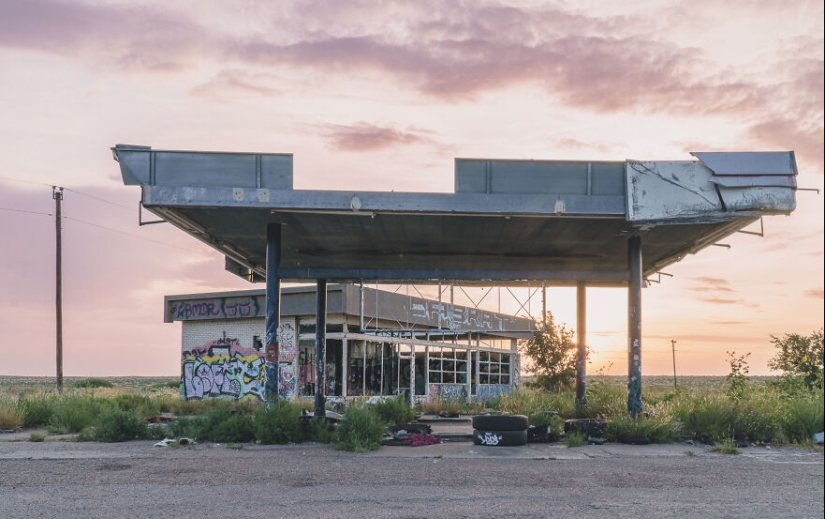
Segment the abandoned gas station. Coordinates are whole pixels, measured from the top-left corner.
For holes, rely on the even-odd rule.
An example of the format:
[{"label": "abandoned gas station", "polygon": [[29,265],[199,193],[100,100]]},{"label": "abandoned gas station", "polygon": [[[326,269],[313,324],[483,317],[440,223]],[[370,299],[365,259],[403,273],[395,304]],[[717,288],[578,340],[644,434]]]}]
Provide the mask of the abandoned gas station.
[{"label": "abandoned gas station", "polygon": [[[360,285],[371,282],[427,284],[576,286],[577,297],[577,402],[586,401],[586,290],[588,286],[626,287],[628,295],[628,412],[634,416],[642,411],[642,330],[641,299],[643,286],[667,267],[770,215],[789,214],[795,207],[797,166],[793,152],[692,152],[693,160],[669,161],[626,160],[617,162],[455,159],[455,192],[441,193],[293,190],[292,154],[277,154],[155,150],[145,146],[117,145],[112,150],[126,185],[140,185],[142,207],[221,252],[226,257],[226,269],[252,282],[265,281],[264,336],[265,395],[278,395],[284,366],[294,361],[281,345],[282,282],[315,282],[315,411],[323,414],[328,376],[326,339],[329,281]],[[481,333],[484,329],[464,329],[468,333]]]},{"label": "abandoned gas station", "polygon": [[[350,397],[405,395],[410,401],[423,400],[435,396],[446,399],[489,399],[516,386],[519,380],[519,359],[516,341],[531,338],[537,323],[530,319],[458,305],[448,301],[421,297],[417,291],[410,294],[347,284],[332,284],[328,287],[325,346],[326,399],[344,401]],[[265,289],[219,293],[165,296],[164,305],[165,322],[182,322],[182,366],[181,395],[182,399],[247,398],[265,399],[266,378],[263,339],[265,335]],[[279,335],[279,397],[286,399],[316,396],[315,344],[316,330],[316,287],[303,285],[282,288]]]}]

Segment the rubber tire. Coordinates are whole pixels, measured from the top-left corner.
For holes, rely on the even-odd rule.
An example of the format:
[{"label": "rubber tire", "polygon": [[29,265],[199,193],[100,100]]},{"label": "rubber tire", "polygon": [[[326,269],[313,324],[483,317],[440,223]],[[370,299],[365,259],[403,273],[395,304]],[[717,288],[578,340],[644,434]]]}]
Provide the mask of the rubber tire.
[{"label": "rubber tire", "polygon": [[479,430],[477,429],[473,431],[473,442],[475,445],[494,446],[523,446],[527,444],[527,430],[515,431],[511,431]]},{"label": "rubber tire", "polygon": [[474,429],[489,431],[525,431],[528,427],[528,418],[524,415],[477,415],[472,418],[472,425]]}]

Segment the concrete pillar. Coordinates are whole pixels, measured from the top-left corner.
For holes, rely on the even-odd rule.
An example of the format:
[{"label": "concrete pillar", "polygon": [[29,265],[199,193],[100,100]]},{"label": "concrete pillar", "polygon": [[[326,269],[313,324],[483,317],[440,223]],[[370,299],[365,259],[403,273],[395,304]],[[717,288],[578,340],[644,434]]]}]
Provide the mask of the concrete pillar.
[{"label": "concrete pillar", "polygon": [[576,406],[582,406],[586,405],[586,364],[587,358],[586,333],[586,283],[580,280],[577,284],[577,326],[576,330],[577,340],[576,369]]},{"label": "concrete pillar", "polygon": [[315,352],[316,384],[315,389],[314,412],[314,417],[325,417],[326,387],[326,350],[325,346],[326,324],[327,300],[327,283],[326,279],[317,279],[316,307],[316,339]]},{"label": "concrete pillar", "polygon": [[641,369],[641,325],[642,321],[641,312],[642,266],[642,246],[640,237],[631,237],[628,242],[628,266],[629,272],[628,297],[628,395],[627,406],[630,416],[635,417],[643,411],[641,395],[642,390]]},{"label": "concrete pillar", "polygon": [[276,401],[279,397],[279,341],[281,286],[278,270],[281,250],[281,229],[280,224],[270,223],[267,227],[266,268],[266,306],[265,329],[265,364],[266,378],[265,395],[267,402]]}]

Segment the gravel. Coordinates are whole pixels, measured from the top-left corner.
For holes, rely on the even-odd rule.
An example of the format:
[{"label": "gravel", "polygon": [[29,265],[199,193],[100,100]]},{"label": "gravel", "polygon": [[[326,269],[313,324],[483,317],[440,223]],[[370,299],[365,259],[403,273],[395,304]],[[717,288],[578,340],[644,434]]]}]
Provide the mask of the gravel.
[{"label": "gravel", "polygon": [[489,447],[458,443],[416,447],[389,447],[367,454],[341,452],[328,445],[310,444],[273,446],[200,444],[188,447],[157,447],[147,441],[110,444],[49,441],[42,443],[0,441],[0,518],[219,518],[223,517],[346,518],[484,518],[566,517],[587,518],[623,517],[734,518],[823,518],[823,453],[794,449],[745,448],[740,456],[712,454],[706,447],[682,445],[652,446],[605,445],[570,448],[560,444],[532,444],[525,447]]}]

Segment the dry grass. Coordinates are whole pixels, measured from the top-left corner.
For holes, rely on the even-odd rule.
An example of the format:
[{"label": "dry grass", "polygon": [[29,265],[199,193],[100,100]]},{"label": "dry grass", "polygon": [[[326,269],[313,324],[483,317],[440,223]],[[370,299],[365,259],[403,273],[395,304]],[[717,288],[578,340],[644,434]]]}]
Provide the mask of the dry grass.
[{"label": "dry grass", "polygon": [[0,430],[17,430],[21,428],[23,423],[23,413],[14,403],[8,402],[0,401]]}]

